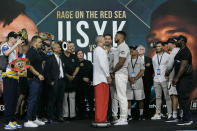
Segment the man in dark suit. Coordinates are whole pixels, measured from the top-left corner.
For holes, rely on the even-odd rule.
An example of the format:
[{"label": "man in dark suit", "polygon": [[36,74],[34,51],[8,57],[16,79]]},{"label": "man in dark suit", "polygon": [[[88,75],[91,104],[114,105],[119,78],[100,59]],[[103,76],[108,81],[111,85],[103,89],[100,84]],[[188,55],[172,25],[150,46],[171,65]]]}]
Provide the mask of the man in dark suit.
[{"label": "man in dark suit", "polygon": [[[54,44],[53,43],[52,48],[54,54],[48,58],[48,59],[46,62],[45,71],[45,75],[47,82],[50,86],[49,87],[49,93],[48,110],[48,117],[49,123],[53,122],[54,116],[56,117],[57,121],[62,122],[63,122],[62,113],[62,109],[63,99],[65,87],[65,79],[64,66],[62,58],[60,57],[61,49],[59,44]],[[53,114],[54,110],[54,106],[56,108],[55,110],[56,114]]]},{"label": "man in dark suit", "polygon": [[146,119],[149,119],[151,114],[150,113],[149,108],[150,100],[151,92],[151,88],[153,84],[153,70],[152,59],[150,57],[144,56],[145,52],[145,47],[141,45],[139,45],[137,49],[139,53],[141,60],[144,61],[145,67],[145,71],[143,77],[142,76],[144,87],[145,96],[144,115]]}]

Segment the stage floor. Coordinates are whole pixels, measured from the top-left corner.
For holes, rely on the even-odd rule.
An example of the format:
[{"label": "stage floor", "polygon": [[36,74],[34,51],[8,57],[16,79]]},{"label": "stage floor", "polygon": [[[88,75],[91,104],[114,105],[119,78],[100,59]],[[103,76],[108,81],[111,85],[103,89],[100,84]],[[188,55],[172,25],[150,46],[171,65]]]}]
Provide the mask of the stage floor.
[{"label": "stage floor", "polygon": [[[130,121],[128,126],[112,126],[108,128],[93,128],[89,125],[91,125],[91,120],[75,120],[73,121],[72,121],[61,123],[48,124],[44,126],[41,126],[37,128],[23,128],[19,130],[22,131],[99,131],[122,131],[164,131],[187,130],[193,130],[197,131],[197,123],[192,124],[194,125],[188,126],[178,126],[174,123],[167,123],[163,121],[165,120],[153,121],[149,120],[141,121]],[[1,126],[0,130],[4,129],[1,121]]]}]

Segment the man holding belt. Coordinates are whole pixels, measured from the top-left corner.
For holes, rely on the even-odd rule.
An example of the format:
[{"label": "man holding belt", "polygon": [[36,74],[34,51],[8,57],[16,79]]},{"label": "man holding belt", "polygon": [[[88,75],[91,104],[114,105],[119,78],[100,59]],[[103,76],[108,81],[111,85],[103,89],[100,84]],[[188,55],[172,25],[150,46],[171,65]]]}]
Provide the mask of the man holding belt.
[{"label": "man holding belt", "polygon": [[102,36],[97,36],[96,38],[96,42],[97,46],[94,51],[93,58],[93,81],[95,97],[95,122],[91,124],[93,125],[91,126],[98,127],[107,127],[111,124],[109,123],[108,123],[106,119],[107,117],[108,106],[109,96],[109,87],[108,83],[112,82],[111,81],[111,78],[109,72],[109,65],[108,61],[107,52],[104,47],[105,41],[104,37]]}]

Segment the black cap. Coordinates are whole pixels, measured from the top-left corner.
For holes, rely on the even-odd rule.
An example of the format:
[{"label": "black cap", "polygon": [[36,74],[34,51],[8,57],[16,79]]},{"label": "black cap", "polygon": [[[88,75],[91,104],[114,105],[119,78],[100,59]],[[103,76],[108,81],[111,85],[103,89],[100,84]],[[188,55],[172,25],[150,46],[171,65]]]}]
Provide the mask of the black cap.
[{"label": "black cap", "polygon": [[187,38],[185,36],[180,35],[180,36],[176,38],[179,40],[183,40],[186,44],[187,42]]},{"label": "black cap", "polygon": [[169,38],[167,42],[165,43],[169,44],[167,43],[177,44],[175,43],[179,40],[178,39],[177,37],[172,37],[174,38]]},{"label": "black cap", "polygon": [[135,45],[131,46],[128,47],[132,50],[136,50],[137,48],[137,46]]},{"label": "black cap", "polygon": [[8,35],[8,38],[11,37],[17,38],[18,35],[14,32],[10,32]]}]

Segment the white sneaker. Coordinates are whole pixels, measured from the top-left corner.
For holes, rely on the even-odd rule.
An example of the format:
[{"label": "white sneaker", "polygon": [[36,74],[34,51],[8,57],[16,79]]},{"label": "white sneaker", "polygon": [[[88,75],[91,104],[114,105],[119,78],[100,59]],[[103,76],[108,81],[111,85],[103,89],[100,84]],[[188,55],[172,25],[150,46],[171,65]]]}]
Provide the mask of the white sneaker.
[{"label": "white sneaker", "polygon": [[157,114],[155,114],[152,118],[151,116],[151,120],[160,120],[161,119],[161,115]]},{"label": "white sneaker", "polygon": [[168,114],[168,118],[166,119],[171,119],[172,117],[172,115],[170,114]]},{"label": "white sneaker", "polygon": [[32,121],[28,121],[24,123],[24,127],[26,127],[35,128],[39,126]]},{"label": "white sneaker", "polygon": [[128,125],[128,124],[127,120],[121,119],[120,119],[117,121],[118,122],[113,125],[117,126]]},{"label": "white sneaker", "polygon": [[45,123],[41,121],[37,118],[35,119],[37,120],[32,121],[39,126],[45,125]]}]

